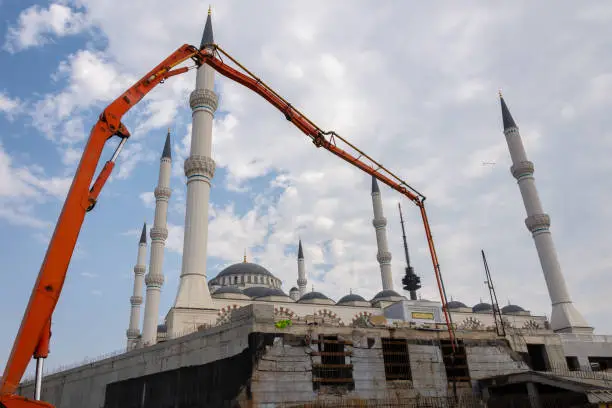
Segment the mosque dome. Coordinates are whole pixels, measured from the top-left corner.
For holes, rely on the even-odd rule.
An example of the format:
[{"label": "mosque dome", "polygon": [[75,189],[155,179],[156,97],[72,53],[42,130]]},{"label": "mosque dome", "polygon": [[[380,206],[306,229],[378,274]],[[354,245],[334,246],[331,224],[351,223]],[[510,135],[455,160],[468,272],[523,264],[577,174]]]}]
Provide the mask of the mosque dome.
[{"label": "mosque dome", "polygon": [[298,301],[298,303],[303,303],[324,304],[332,305],[336,303],[325,295],[319,292],[312,291],[304,294]]},{"label": "mosque dome", "polygon": [[237,275],[242,275],[247,274],[251,275],[255,275],[274,276],[267,269],[260,265],[248,262],[241,262],[229,266],[222,270],[216,277],[217,278],[226,276]]},{"label": "mosque dome", "polygon": [[244,262],[234,264],[227,267],[221,271],[210,281],[210,285],[224,286],[231,285],[239,285],[244,286],[255,285],[259,285],[276,288],[281,288],[281,281],[263,266],[253,263],[244,261]]},{"label": "mosque dome", "polygon": [[290,290],[290,292],[300,291],[299,290],[298,288],[294,286],[294,288],[293,286]]},{"label": "mosque dome", "polygon": [[451,301],[446,304],[447,309],[450,310],[457,309],[461,309],[465,308],[469,309],[469,307],[463,303],[459,301]]},{"label": "mosque dome", "polygon": [[528,312],[521,307],[517,305],[515,305],[509,304],[511,305],[504,306],[501,310],[502,314],[523,314]]},{"label": "mosque dome", "polygon": [[355,294],[350,294],[346,295],[340,299],[337,303],[338,305],[355,306],[364,306],[369,307],[370,303],[365,300],[362,296]]},{"label": "mosque dome", "polygon": [[236,287],[232,286],[222,286],[215,291],[212,296],[216,298],[233,299],[249,299],[249,297],[244,294],[243,291]]},{"label": "mosque dome", "polygon": [[371,302],[375,302],[383,300],[388,301],[397,301],[405,299],[405,297],[392,290],[383,290],[375,295]]},{"label": "mosque dome", "polygon": [[489,312],[492,311],[492,307],[491,304],[481,302],[472,307],[472,311],[475,313]]}]

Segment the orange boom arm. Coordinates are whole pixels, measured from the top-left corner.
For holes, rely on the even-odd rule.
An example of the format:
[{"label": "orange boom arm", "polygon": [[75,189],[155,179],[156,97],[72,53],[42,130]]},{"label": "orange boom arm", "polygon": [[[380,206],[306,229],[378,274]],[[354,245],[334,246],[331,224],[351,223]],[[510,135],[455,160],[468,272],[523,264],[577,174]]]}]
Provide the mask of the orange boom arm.
[{"label": "orange boom arm", "polygon": [[[87,211],[92,209],[103,186],[113,169],[117,155],[130,134],[121,121],[124,114],[136,104],[160,82],[179,73],[186,72],[188,68],[182,68],[171,71],[173,67],[198,54],[198,49],[192,46],[184,45],[176,51],[115,100],[105,109],[92,129],[53,234],[26,309],[0,384],[0,406],[3,404],[10,408],[20,406],[28,406],[35,403],[13,395],[32,357],[39,358],[47,358],[50,332],[50,321],[62,290],[69,264]],[[94,184],[91,184],[105,144],[112,136],[119,136],[121,141],[114,155],[104,166]],[[44,406],[48,404],[36,402]]]}]

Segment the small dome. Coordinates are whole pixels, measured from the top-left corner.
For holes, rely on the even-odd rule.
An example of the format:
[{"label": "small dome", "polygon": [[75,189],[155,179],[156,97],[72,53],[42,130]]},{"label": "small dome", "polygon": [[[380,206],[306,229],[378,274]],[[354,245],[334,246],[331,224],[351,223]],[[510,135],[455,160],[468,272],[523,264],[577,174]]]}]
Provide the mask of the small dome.
[{"label": "small dome", "polygon": [[288,297],[281,289],[275,288],[265,288],[266,290],[265,294],[258,296],[253,296],[253,299],[272,296]]},{"label": "small dome", "polygon": [[305,294],[300,298],[300,302],[302,300],[323,299],[329,299],[328,297],[323,294],[319,292],[312,291]]},{"label": "small dome", "polygon": [[525,310],[521,307],[517,305],[507,305],[501,309],[502,314],[506,314],[517,313],[525,312]]},{"label": "small dome", "polygon": [[298,291],[300,290],[296,287],[292,287],[290,290],[290,292],[293,292]]},{"label": "small dome", "polygon": [[298,303],[303,303],[324,304],[332,305],[336,303],[325,295],[319,292],[312,291],[304,294],[298,301]]},{"label": "small dome", "polygon": [[338,304],[350,302],[366,302],[366,300],[362,297],[360,295],[354,294],[350,294],[341,298],[337,303]]},{"label": "small dome", "polygon": [[257,298],[269,296],[287,296],[281,289],[264,287],[260,286],[255,287],[250,287],[243,290],[242,293],[249,297],[254,299]]},{"label": "small dome", "polygon": [[492,311],[492,307],[491,304],[490,304],[482,302],[473,306],[472,311],[475,313],[483,312],[487,312]]},{"label": "small dome", "polygon": [[372,301],[375,301],[380,299],[391,298],[404,298],[403,296],[392,290],[383,290],[375,295]]},{"label": "small dome", "polygon": [[157,332],[160,333],[167,333],[167,328],[166,324],[159,324],[157,327]]},{"label": "small dome", "polygon": [[253,263],[245,262],[230,265],[217,274],[216,279],[220,277],[226,276],[239,275],[263,275],[273,277],[272,273],[262,266]]},{"label": "small dome", "polygon": [[236,287],[232,286],[225,286],[218,288],[213,294],[213,295],[226,294],[243,294],[243,291]]},{"label": "small dome", "polygon": [[447,309],[451,310],[453,309],[468,308],[468,306],[461,302],[457,301],[451,301],[447,303]]}]

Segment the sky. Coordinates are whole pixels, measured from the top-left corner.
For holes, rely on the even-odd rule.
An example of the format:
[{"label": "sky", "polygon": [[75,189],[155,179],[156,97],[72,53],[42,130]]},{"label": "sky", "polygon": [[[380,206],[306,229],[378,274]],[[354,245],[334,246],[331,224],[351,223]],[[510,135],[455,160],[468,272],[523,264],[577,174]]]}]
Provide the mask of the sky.
[{"label": "sky", "polygon": [[[321,127],[338,132],[424,194],[448,296],[471,306],[488,298],[480,251],[485,250],[500,304],[515,303],[537,315],[550,315],[550,301],[533,241],[524,224],[525,212],[518,187],[509,170],[511,163],[502,129],[498,90],[502,91],[521,132],[529,160],[534,161],[536,182],[545,211],[551,216],[553,237],[572,300],[598,334],[612,333],[607,300],[612,281],[609,243],[612,161],[607,160],[612,149],[612,5],[606,2],[532,1],[497,2],[479,1],[452,2],[292,1],[273,0],[256,2],[223,1],[212,5],[215,41]],[[89,131],[106,105],[183,43],[199,44],[209,4],[197,0],[167,1],[65,0],[46,2],[0,0],[0,180],[0,227],[2,233],[0,303],[0,365],[5,363]],[[208,277],[246,256],[280,278],[287,293],[297,280],[297,240],[303,240],[309,286],[337,300],[351,290],[369,299],[381,289],[368,176],[313,144],[259,96],[217,74],[215,87],[221,99],[213,127],[213,157],[217,165],[211,193],[208,253]],[[161,84],[123,118],[132,134],[94,211],[88,212],[53,320],[50,369],[124,348],[140,228],[153,222],[155,188],[165,135],[170,128],[173,152],[173,169],[160,319],[173,303],[180,274],[186,190],[182,164],[189,153],[191,122],[188,97],[195,84],[194,70]],[[405,266],[397,204],[402,203],[413,267],[423,281],[422,298],[439,299],[418,208],[381,184],[396,289],[400,291]],[[118,141],[109,141],[99,163],[109,159]]]}]

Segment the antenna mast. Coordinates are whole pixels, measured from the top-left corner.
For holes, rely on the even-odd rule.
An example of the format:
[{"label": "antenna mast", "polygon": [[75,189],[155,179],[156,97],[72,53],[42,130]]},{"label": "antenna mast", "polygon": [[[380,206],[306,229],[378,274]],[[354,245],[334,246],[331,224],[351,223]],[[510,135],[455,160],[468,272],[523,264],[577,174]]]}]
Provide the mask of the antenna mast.
[{"label": "antenna mast", "polygon": [[490,273],[484,250],[481,250],[485,271],[486,279],[484,283],[486,284],[489,290],[496,329],[498,336],[504,336],[506,335],[503,321],[496,294]]},{"label": "antenna mast", "polygon": [[411,300],[417,300],[417,295],[416,291],[421,288],[420,277],[416,276],[413,268],[410,263],[410,259],[408,249],[403,217],[401,209],[401,205],[399,202],[398,205],[402,230],[403,242],[405,255],[407,266],[405,269],[405,275],[402,281],[404,290],[409,291]]}]

